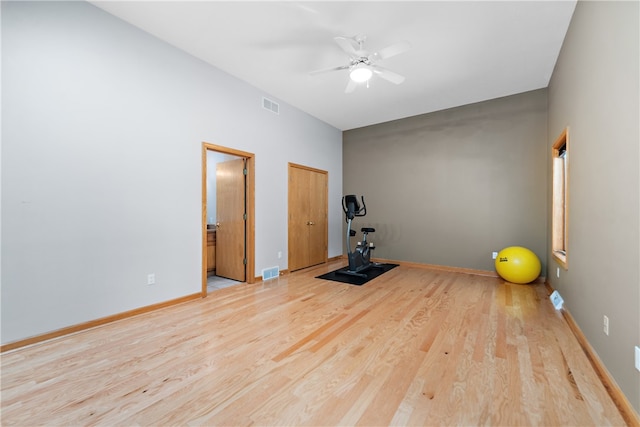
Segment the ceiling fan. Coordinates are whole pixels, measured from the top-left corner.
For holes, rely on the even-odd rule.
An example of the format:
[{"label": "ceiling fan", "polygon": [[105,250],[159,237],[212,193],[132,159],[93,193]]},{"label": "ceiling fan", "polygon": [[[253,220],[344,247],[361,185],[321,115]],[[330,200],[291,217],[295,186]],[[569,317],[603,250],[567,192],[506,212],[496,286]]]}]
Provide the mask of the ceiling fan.
[{"label": "ceiling fan", "polygon": [[309,75],[315,75],[333,71],[349,70],[350,74],[350,78],[345,89],[345,93],[350,93],[354,91],[358,83],[369,82],[370,78],[375,74],[384,79],[395,84],[399,84],[406,80],[404,76],[377,65],[377,61],[383,60],[407,51],[411,48],[410,42],[405,41],[399,42],[391,45],[371,54],[364,49],[365,35],[358,35],[352,38],[346,37],[334,37],[335,41],[349,57],[349,63],[346,65],[313,71]]}]

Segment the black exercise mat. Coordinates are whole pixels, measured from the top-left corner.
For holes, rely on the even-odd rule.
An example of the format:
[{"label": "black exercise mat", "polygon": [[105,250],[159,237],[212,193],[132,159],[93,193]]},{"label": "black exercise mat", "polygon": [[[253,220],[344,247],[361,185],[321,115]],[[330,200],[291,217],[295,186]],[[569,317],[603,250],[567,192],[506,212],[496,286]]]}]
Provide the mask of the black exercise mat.
[{"label": "black exercise mat", "polygon": [[379,276],[388,271],[398,266],[398,264],[379,264],[379,267],[373,267],[363,273],[367,275],[367,278],[343,274],[339,274],[336,272],[341,271],[348,270],[348,266],[316,277],[316,278],[340,282],[358,286],[362,285],[374,278]]}]

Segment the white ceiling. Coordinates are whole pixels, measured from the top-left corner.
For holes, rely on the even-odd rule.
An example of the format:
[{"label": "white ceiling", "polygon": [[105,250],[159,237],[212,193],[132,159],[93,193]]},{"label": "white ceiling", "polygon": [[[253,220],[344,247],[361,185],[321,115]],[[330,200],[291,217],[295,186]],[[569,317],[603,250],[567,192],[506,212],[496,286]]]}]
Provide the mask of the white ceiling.
[{"label": "white ceiling", "polygon": [[[288,103],[342,130],[351,129],[546,87],[549,81],[575,6],[576,1],[409,1],[354,1],[286,2],[264,1],[91,1],[95,5],[120,18],[260,89],[267,95]],[[368,88],[360,85],[352,94],[343,93],[349,77],[346,70],[311,76],[310,71],[347,64],[349,59],[334,41],[334,36],[367,35],[365,49],[372,52],[403,40],[411,42],[411,50],[379,62],[380,65],[406,77],[405,82],[397,86],[374,75]]]}]

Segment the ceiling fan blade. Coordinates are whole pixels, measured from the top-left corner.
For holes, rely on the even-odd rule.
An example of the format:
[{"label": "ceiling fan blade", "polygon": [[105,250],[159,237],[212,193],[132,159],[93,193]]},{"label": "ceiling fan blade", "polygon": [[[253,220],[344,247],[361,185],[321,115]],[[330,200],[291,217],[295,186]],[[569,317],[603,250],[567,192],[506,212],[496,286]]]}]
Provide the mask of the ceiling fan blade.
[{"label": "ceiling fan blade", "polygon": [[411,44],[407,41],[401,41],[380,50],[371,55],[372,60],[381,60],[386,59],[405,52],[411,48]]},{"label": "ceiling fan blade", "polygon": [[353,40],[349,38],[338,36],[340,37],[334,37],[335,42],[351,57],[357,57],[358,55],[356,50],[353,44]]},{"label": "ceiling fan blade", "polygon": [[309,75],[314,75],[321,74],[333,71],[338,71],[350,68],[350,65],[343,65],[345,66],[341,66],[324,69],[316,70],[309,73]]},{"label": "ceiling fan blade", "polygon": [[353,92],[356,88],[357,87],[357,83],[353,81],[350,77],[347,85],[345,89],[345,93],[349,93]]},{"label": "ceiling fan blade", "polygon": [[395,84],[401,84],[405,79],[405,77],[401,75],[384,68],[380,67],[376,65],[370,67],[374,73],[382,78]]}]

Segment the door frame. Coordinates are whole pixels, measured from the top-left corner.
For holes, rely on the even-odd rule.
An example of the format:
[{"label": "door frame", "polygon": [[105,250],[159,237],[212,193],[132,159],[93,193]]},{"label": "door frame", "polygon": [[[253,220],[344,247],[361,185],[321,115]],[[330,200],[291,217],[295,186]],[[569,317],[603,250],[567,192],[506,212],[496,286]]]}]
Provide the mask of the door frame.
[{"label": "door frame", "polygon": [[246,213],[247,217],[245,224],[245,254],[247,261],[245,268],[245,275],[246,283],[251,284],[255,282],[255,168],[255,154],[206,142],[202,142],[202,149],[202,246],[202,297],[207,297],[207,203],[207,151],[213,151],[245,158],[247,172],[245,184]]}]

